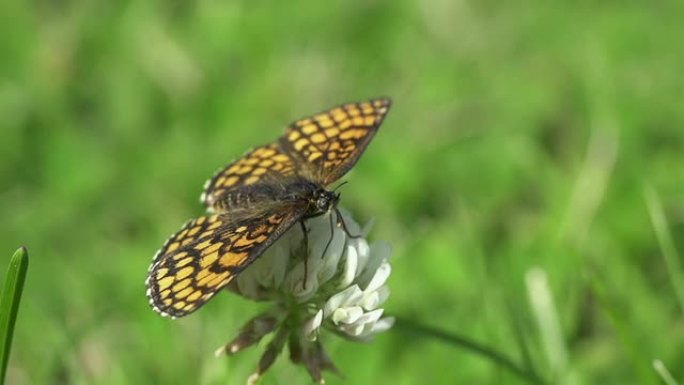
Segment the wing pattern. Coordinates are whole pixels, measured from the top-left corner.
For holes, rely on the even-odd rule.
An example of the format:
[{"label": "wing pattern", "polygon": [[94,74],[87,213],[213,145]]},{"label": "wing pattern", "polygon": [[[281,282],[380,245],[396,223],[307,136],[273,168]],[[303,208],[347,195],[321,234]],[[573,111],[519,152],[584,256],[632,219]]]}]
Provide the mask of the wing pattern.
[{"label": "wing pattern", "polygon": [[360,103],[352,103],[339,106],[327,111],[296,121],[288,127],[284,136],[280,138],[280,143],[285,153],[299,160],[297,163],[302,165],[300,172],[310,179],[325,186],[342,177],[357,161],[378,129],[390,107],[390,100],[382,98]]},{"label": "wing pattern", "polygon": [[199,217],[191,221],[170,239],[155,259],[148,274],[147,283],[147,295],[154,310],[166,316],[180,317],[195,311],[210,299],[262,253],[271,244],[277,239],[304,214],[306,206],[286,205],[263,211],[256,216],[233,220],[226,214]]}]

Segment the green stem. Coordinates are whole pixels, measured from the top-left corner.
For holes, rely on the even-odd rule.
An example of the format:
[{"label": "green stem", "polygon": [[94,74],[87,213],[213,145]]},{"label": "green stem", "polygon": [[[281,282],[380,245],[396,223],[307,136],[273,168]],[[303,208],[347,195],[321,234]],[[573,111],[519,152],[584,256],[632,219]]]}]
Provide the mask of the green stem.
[{"label": "green stem", "polygon": [[546,382],[535,373],[520,367],[509,358],[501,353],[480,344],[462,336],[457,335],[432,327],[423,325],[401,318],[397,317],[395,322],[394,329],[407,333],[413,334],[424,337],[431,337],[451,345],[464,349],[481,356],[507,369],[521,378],[533,384],[545,384]]},{"label": "green stem", "polygon": [[3,290],[0,296],[0,384],[4,384],[5,376],[11,347],[13,332],[28,266],[28,253],[26,247],[21,247],[16,251],[11,259]]}]

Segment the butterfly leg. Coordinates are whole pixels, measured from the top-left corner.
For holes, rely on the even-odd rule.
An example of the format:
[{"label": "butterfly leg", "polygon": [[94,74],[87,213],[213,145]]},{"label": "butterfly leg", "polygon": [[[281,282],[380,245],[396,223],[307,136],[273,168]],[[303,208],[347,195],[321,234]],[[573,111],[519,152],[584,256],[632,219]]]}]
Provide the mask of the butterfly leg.
[{"label": "butterfly leg", "polygon": [[330,222],[329,220],[330,226],[330,238],[329,238],[325,247],[321,255],[321,259],[323,259],[328,249],[331,244],[334,237],[333,219],[331,213],[329,213],[330,215]]},{"label": "butterfly leg", "polygon": [[337,222],[337,226],[342,228],[345,234],[350,238],[354,239],[361,238],[363,234],[352,235],[349,231],[343,219],[339,210],[335,206],[335,210]]},{"label": "butterfly leg", "polygon": [[306,285],[308,278],[308,256],[309,252],[308,243],[308,234],[306,226],[304,220],[299,221],[303,234],[304,252],[304,275],[303,290],[306,290]]}]

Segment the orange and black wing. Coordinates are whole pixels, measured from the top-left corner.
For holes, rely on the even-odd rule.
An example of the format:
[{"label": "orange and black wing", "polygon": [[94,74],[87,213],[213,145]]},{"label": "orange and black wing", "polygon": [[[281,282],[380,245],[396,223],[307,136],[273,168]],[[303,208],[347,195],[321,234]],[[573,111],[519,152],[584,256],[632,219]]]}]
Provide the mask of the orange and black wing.
[{"label": "orange and black wing", "polygon": [[284,151],[294,159],[297,166],[297,172],[309,179],[325,186],[342,177],[357,161],[366,148],[378,129],[390,107],[391,101],[387,98],[380,98],[365,102],[344,104],[313,116],[301,119],[291,124],[279,142]]},{"label": "orange and black wing", "polygon": [[258,214],[233,219],[227,214],[200,217],[189,222],[166,243],[155,258],[149,270],[146,282],[148,298],[153,309],[164,316],[181,317],[195,311],[214,296],[261,254],[291,226],[304,215],[307,206],[297,205],[280,205],[263,211]]},{"label": "orange and black wing", "polygon": [[295,174],[295,167],[291,158],[281,150],[277,143],[267,145],[255,148],[219,171],[205,183],[204,190],[201,196],[201,200],[209,210],[217,211],[217,203],[230,191],[241,187],[261,183],[272,183],[281,181],[285,177]]}]

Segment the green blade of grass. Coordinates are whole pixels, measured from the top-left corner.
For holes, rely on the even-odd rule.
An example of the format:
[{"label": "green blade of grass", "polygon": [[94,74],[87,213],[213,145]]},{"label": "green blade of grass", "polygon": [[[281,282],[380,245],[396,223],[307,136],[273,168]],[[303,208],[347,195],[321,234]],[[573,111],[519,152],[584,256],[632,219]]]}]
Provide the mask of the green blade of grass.
[{"label": "green blade of grass", "polygon": [[403,332],[413,334],[418,336],[432,338],[440,341],[471,352],[491,361],[515,374],[519,377],[533,384],[545,384],[545,381],[529,368],[523,368],[513,362],[510,358],[499,352],[476,342],[466,337],[458,335],[435,328],[417,323],[400,317],[395,317],[396,321],[393,329]]},{"label": "green blade of grass", "polygon": [[648,359],[644,357],[644,352],[641,348],[637,340],[639,332],[637,327],[628,321],[629,318],[617,299],[617,295],[614,288],[612,290],[607,283],[607,279],[600,270],[593,268],[586,273],[588,273],[587,282],[591,285],[592,292],[595,296],[598,304],[598,309],[603,312],[610,323],[615,335],[617,351],[624,356],[624,361],[628,363],[627,367],[631,370],[628,375],[637,383],[648,384],[653,384],[653,377],[648,365]]},{"label": "green blade of grass", "polygon": [[647,185],[644,189],[644,194],[651,219],[653,228],[660,246],[675,294],[679,302],[682,312],[684,312],[684,270],[681,265],[679,256],[668,227],[667,221],[661,201],[653,186]]},{"label": "green blade of grass", "polygon": [[507,312],[511,318],[511,323],[513,334],[519,348],[524,368],[531,373],[536,373],[537,369],[534,364],[531,355],[528,341],[523,330],[523,323],[519,314],[514,310],[514,302],[506,301]]},{"label": "green blade of grass", "polygon": [[16,251],[11,259],[3,290],[0,297],[0,383],[4,383],[5,376],[11,347],[13,332],[24,283],[28,266],[28,253],[26,247],[21,247]]},{"label": "green blade of grass", "polygon": [[655,370],[666,385],[678,385],[677,381],[674,378],[666,367],[664,363],[659,359],[655,359],[652,364]]},{"label": "green blade of grass", "polygon": [[548,363],[554,378],[561,383],[565,383],[568,379],[569,369],[567,348],[565,343],[560,321],[553,298],[546,273],[542,268],[534,267],[529,270],[525,277],[529,300],[532,310],[538,326],[541,339]]}]

